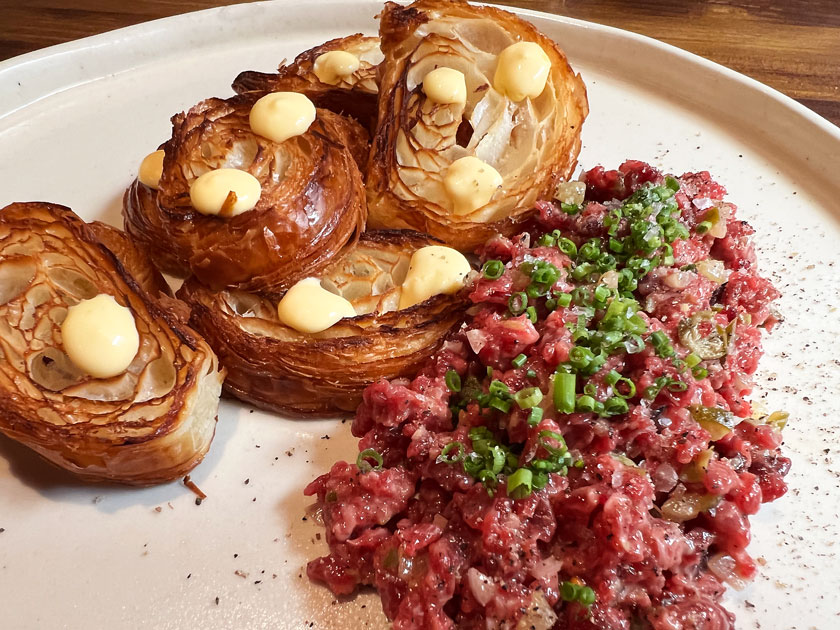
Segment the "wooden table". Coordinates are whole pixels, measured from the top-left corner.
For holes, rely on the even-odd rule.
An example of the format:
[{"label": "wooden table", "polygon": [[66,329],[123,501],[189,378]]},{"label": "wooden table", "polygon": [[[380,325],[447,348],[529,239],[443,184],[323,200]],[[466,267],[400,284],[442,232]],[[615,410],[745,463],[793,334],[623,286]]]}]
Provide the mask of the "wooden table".
[{"label": "wooden table", "polygon": [[[613,26],[647,35],[696,53],[757,79],[791,96],[840,126],[840,0],[495,0],[500,3],[560,14]],[[230,0],[38,0],[0,0],[0,60],[40,48],[153,19],[210,7],[234,3]]]}]

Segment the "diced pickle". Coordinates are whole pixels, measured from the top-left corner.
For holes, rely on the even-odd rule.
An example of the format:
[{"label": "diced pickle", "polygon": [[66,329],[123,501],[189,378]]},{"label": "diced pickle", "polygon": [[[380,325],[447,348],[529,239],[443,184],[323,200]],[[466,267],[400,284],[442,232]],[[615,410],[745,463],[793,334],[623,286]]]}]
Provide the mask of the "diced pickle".
[{"label": "diced pickle", "polygon": [[662,505],[661,510],[663,518],[670,521],[680,523],[696,518],[701,513],[707,511],[717,506],[723,498],[715,495],[694,493],[688,492],[681,495],[677,493],[673,495]]},{"label": "diced pickle", "polygon": [[[715,313],[708,311],[701,311],[681,321],[678,328],[680,343],[704,360],[721,358],[727,355],[729,343],[729,330],[715,323]],[[711,326],[711,330],[705,336],[701,330],[704,324]]]},{"label": "diced pickle", "polygon": [[680,480],[685,482],[694,483],[698,483],[702,482],[709,464],[714,453],[714,449],[707,449],[702,451],[687,465],[683,469],[680,475]]},{"label": "diced pickle", "polygon": [[711,435],[712,441],[717,441],[729,434],[737,423],[735,416],[732,412],[718,407],[707,407],[699,405],[691,405],[689,408],[693,418],[705,430]]}]

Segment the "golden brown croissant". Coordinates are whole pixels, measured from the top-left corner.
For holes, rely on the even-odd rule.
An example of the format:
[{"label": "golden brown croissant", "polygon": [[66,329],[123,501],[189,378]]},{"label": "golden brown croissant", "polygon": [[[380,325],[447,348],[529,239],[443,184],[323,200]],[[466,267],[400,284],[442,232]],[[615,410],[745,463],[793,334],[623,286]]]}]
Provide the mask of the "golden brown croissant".
[{"label": "golden brown croissant", "polygon": [[172,297],[172,291],[166,281],[154,265],[145,251],[141,250],[127,237],[125,233],[107,224],[97,221],[86,224],[100,243],[113,253],[116,260],[133,278],[142,290],[146,292],[151,298],[158,298],[162,295]]},{"label": "golden brown croissant", "polygon": [[228,371],[225,389],[235,396],[263,408],[295,415],[344,415],[356,408],[365,386],[380,379],[411,375],[441,344],[449,331],[459,323],[466,301],[462,294],[438,295],[407,309],[398,310],[402,285],[413,253],[420,248],[438,243],[430,237],[409,231],[383,231],[364,233],[359,242],[319,274],[323,287],[348,299],[358,315],[344,320],[319,333],[301,333],[280,323],[276,302],[254,294],[231,290],[219,292],[208,290],[192,279],[187,280],[177,295],[192,308],[191,325],[201,332],[216,351]]},{"label": "golden brown croissant", "polygon": [[[267,73],[248,71],[240,73],[231,85],[237,93],[255,92],[292,91],[305,94],[319,107],[329,109],[339,114],[351,116],[372,130],[375,126],[377,114],[377,68],[382,59],[378,37],[370,37],[357,34],[332,40],[299,54],[292,63],[280,65],[277,73]],[[332,51],[347,51],[359,60],[359,67],[349,75],[339,77],[332,83],[323,82],[314,71],[315,62],[323,54]]]},{"label": "golden brown croissant", "polygon": [[[213,288],[234,287],[278,293],[323,265],[349,243],[353,242],[364,227],[366,215],[364,193],[356,161],[367,153],[367,133],[358,123],[324,109],[317,110],[317,117],[305,133],[278,143],[250,131],[249,112],[258,96],[242,95],[225,100],[212,98],[173,118],[173,136],[164,146],[165,157],[158,191],[136,180],[125,194],[123,210],[127,234],[142,248],[147,250],[158,267],[177,276],[192,273],[203,283]],[[261,195],[254,209],[231,217],[209,216],[197,212],[191,205],[190,186],[201,174],[224,167],[247,171],[261,183]]]},{"label": "golden brown croissant", "polygon": [[[530,24],[508,12],[488,6],[473,6],[457,0],[420,0],[406,7],[387,2],[380,19],[381,47],[385,57],[381,67],[378,125],[375,133],[367,177],[369,219],[371,227],[409,228],[429,233],[464,251],[470,251],[496,233],[515,233],[518,224],[532,215],[533,202],[541,195],[551,195],[558,182],[571,176],[580,148],[580,129],[588,110],[585,87],[580,77],[573,72],[559,47]],[[496,89],[495,78],[500,52],[516,42],[536,42],[548,58],[546,85],[538,96],[515,101]],[[457,213],[443,180],[454,161],[467,156],[475,156],[498,171],[503,183],[488,202],[468,212]],[[442,66],[462,72],[466,89],[465,102],[440,104],[427,97],[423,83],[427,73]]]},{"label": "golden brown croissant", "polygon": [[[17,203],[0,210],[0,431],[85,480],[147,485],[176,479],[195,467],[203,458],[214,435],[218,402],[224,375],[212,350],[193,330],[173,319],[140,287],[160,288],[148,262],[136,250],[120,262],[126,250],[115,252],[121,237],[102,225],[88,226],[68,208],[47,203]],[[111,295],[119,305],[129,308],[139,336],[139,349],[126,370],[111,378],[94,378],[78,367],[66,354],[61,326],[71,306],[101,294]],[[145,278],[135,278],[128,269],[145,269]]]}]

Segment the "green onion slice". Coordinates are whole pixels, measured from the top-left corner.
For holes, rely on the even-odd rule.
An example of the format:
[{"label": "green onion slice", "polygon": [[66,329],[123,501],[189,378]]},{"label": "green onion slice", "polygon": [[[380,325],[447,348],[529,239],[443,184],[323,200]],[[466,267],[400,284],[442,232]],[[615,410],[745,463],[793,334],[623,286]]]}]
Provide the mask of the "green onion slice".
[{"label": "green onion slice", "polygon": [[533,474],[528,468],[520,468],[509,476],[507,482],[507,495],[515,499],[523,499],[531,495],[533,487]]},{"label": "green onion slice", "polygon": [[[382,470],[384,461],[382,455],[375,450],[370,448],[362,451],[357,457],[356,463],[359,470],[362,474],[370,472]],[[375,466],[371,465],[369,461],[371,459],[377,462]]]},{"label": "green onion slice", "polygon": [[[443,448],[440,454],[436,459],[436,463],[453,464],[463,461],[466,458],[464,445],[460,442],[455,441],[448,444]],[[457,453],[453,454],[451,453],[457,450]]]},{"label": "green onion slice", "polygon": [[485,278],[490,279],[497,279],[503,275],[505,268],[504,263],[500,260],[490,260],[485,262],[482,268],[482,272]]},{"label": "green onion slice", "polygon": [[459,374],[455,370],[451,369],[446,372],[445,377],[445,383],[448,389],[453,392],[460,392],[462,387],[461,379]]}]

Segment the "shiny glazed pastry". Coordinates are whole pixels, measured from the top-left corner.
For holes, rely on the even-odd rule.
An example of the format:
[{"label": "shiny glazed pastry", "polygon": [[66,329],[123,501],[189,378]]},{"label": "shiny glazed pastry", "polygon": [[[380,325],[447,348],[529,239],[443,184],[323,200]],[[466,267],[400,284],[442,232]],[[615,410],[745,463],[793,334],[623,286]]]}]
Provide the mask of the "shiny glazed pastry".
[{"label": "shiny glazed pastry", "polygon": [[409,228],[426,232],[463,251],[471,251],[496,233],[511,234],[530,215],[536,198],[553,196],[558,184],[571,176],[580,148],[580,129],[588,110],[585,87],[555,43],[520,18],[494,7],[474,6],[455,0],[420,0],[406,7],[387,2],[380,19],[381,45],[385,58],[381,67],[379,112],[367,177],[367,193],[371,227]]},{"label": "shiny glazed pastry", "polygon": [[214,434],[223,373],[212,350],[196,333],[158,305],[149,292],[160,291],[162,279],[146,258],[114,230],[100,224],[89,226],[66,207],[42,203],[17,203],[0,210],[0,431],[85,480],[147,485],[174,480],[194,468],[204,458]]},{"label": "shiny glazed pastry", "polygon": [[[158,268],[175,275],[193,274],[210,288],[234,287],[248,291],[281,292],[329,261],[335,254],[357,238],[365,223],[366,213],[361,177],[356,162],[367,154],[367,132],[356,122],[325,109],[315,109],[305,97],[277,99],[275,95],[238,95],[226,100],[212,98],[173,118],[173,137],[163,145],[162,173],[155,182],[153,155],[144,160],[139,177],[124,195],[125,230],[136,244],[148,251]],[[277,129],[263,121],[254,132],[252,110],[276,113],[283,124],[289,123],[282,107],[301,106],[300,99],[306,100],[294,130]],[[272,134],[281,140],[270,139],[262,133]]]},{"label": "shiny glazed pastry", "polygon": [[357,34],[332,40],[298,55],[292,63],[280,65],[276,73],[246,71],[239,74],[234,81],[232,87],[238,93],[286,90],[305,94],[319,107],[329,109],[337,113],[351,116],[372,130],[375,126],[377,114],[377,68],[383,59],[379,44],[379,38]]},{"label": "shiny glazed pastry", "polygon": [[[461,283],[446,285],[445,292],[399,310],[413,254],[438,243],[426,235],[405,231],[385,231],[364,233],[358,243],[320,273],[320,277],[298,283],[279,303],[266,297],[234,290],[214,292],[189,278],[177,294],[192,310],[190,324],[206,336],[228,371],[225,387],[230,394],[262,408],[300,416],[345,415],[355,410],[365,386],[380,379],[414,375],[420,364],[440,346],[449,331],[459,323],[467,302],[459,290],[470,270],[453,267]],[[312,325],[320,332],[301,332],[291,326],[302,328]],[[423,278],[435,273],[423,272]]]}]

